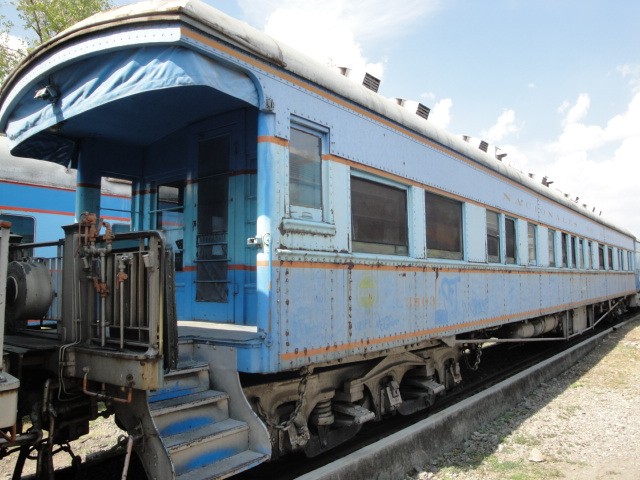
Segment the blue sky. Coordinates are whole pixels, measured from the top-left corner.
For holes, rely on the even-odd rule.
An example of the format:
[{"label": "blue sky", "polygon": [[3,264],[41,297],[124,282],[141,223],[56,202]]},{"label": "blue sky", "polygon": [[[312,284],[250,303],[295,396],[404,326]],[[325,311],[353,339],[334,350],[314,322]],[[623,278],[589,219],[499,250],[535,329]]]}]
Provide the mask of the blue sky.
[{"label": "blue sky", "polygon": [[[406,0],[394,3],[384,0],[206,0],[211,5],[262,30],[327,63],[368,71],[382,79],[380,95],[418,100],[432,109],[431,120],[453,133],[472,135],[499,147],[508,154],[506,161],[524,172],[550,176],[557,188],[583,203],[640,237],[640,216],[637,199],[640,188],[640,3],[636,0],[483,0]],[[12,17],[5,0],[3,14]]]}]

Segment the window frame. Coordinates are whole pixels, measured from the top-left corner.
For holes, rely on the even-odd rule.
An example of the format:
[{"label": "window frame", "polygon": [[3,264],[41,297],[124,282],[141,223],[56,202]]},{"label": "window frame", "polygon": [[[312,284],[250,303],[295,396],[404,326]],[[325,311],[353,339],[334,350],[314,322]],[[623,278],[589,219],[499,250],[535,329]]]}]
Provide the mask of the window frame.
[{"label": "window frame", "polygon": [[605,258],[605,248],[606,248],[604,244],[599,243],[598,246],[598,269],[600,270],[604,270],[606,269]]},{"label": "window frame", "polygon": [[[506,264],[515,265],[517,262],[517,257],[518,253],[517,248],[517,219],[513,217],[504,216],[504,228],[505,250],[505,254],[504,261]],[[511,223],[513,227],[512,232],[509,232],[509,230],[506,226]],[[513,251],[513,255],[509,257],[510,250],[510,246]]]},{"label": "window frame", "polygon": [[[325,215],[327,203],[326,184],[327,181],[323,156],[327,153],[328,143],[329,129],[323,126],[298,117],[292,117],[290,123],[287,165],[286,173],[287,177],[287,199],[288,217],[292,219],[315,222],[326,222]],[[293,140],[293,130],[309,135],[315,136],[319,141],[319,153],[318,157],[319,169],[319,207],[295,203],[292,199],[292,172],[291,151]]]},{"label": "window frame", "polygon": [[[26,215],[10,213],[7,213],[7,211],[0,211],[0,217],[3,217],[2,220],[11,223],[10,233],[21,237],[20,243],[36,243],[36,231],[37,233],[36,224],[37,222],[35,217],[30,215]],[[15,231],[16,220],[23,222],[27,222],[31,224],[31,233],[30,238],[29,237]]]},{"label": "window frame", "polygon": [[[352,252],[358,254],[372,254],[402,256],[409,256],[410,252],[410,240],[411,236],[410,225],[410,214],[411,210],[410,205],[411,200],[409,186],[391,181],[353,169],[352,169],[349,176],[349,200],[351,231],[350,240]],[[404,193],[404,207],[405,217],[404,228],[405,244],[396,244],[364,241],[361,239],[356,239],[356,230],[354,222],[354,198],[353,180],[370,183],[385,188],[395,189]]]},{"label": "window frame", "polygon": [[537,240],[538,236],[538,227],[535,223],[527,222],[527,257],[528,265],[536,266],[538,263]]},{"label": "window frame", "polygon": [[547,235],[548,247],[549,267],[556,267],[556,230],[552,229],[548,229],[548,237]]},{"label": "window frame", "polygon": [[561,240],[561,268],[569,268],[569,254],[568,249],[569,235],[565,232],[561,232],[560,238]]},{"label": "window frame", "polygon": [[577,253],[576,257],[577,259],[578,265],[576,265],[576,268],[581,269],[586,269],[584,254],[584,239],[580,237],[576,237],[577,245]]},{"label": "window frame", "polygon": [[[425,219],[426,225],[425,230],[425,234],[427,253],[427,258],[454,260],[464,260],[464,202],[429,191],[424,191],[425,201]],[[430,248],[430,225],[442,227],[444,223],[441,221],[433,222],[433,217],[430,217],[430,211],[429,204],[433,205],[434,198],[441,205],[446,205],[450,207],[457,207],[459,215],[457,228],[458,250],[448,250],[441,248]],[[450,218],[449,214],[444,217]],[[451,225],[445,225],[446,228]]]},{"label": "window frame", "polygon": [[[487,263],[501,263],[501,213],[486,208],[485,226],[486,238],[486,251]],[[496,233],[489,231],[489,214],[496,217]],[[497,245],[497,255],[490,254],[490,240],[496,241]]]}]

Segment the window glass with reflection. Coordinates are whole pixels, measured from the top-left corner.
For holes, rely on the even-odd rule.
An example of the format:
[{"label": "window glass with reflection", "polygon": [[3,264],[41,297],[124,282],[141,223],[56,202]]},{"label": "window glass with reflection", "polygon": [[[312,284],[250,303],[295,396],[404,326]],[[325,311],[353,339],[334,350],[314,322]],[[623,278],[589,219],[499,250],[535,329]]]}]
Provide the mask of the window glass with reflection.
[{"label": "window glass with reflection", "polygon": [[462,203],[458,201],[435,194],[429,192],[425,192],[425,205],[426,211],[427,253],[428,257],[459,260],[463,258],[462,229]]}]

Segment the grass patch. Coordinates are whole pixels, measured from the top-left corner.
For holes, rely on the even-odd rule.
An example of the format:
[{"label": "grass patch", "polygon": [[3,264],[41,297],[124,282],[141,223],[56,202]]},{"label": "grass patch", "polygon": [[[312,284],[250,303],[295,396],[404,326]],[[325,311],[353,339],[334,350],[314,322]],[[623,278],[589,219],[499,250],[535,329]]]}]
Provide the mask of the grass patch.
[{"label": "grass patch", "polygon": [[513,443],[520,445],[529,446],[537,446],[541,444],[541,441],[537,438],[525,435],[515,435],[513,438]]}]

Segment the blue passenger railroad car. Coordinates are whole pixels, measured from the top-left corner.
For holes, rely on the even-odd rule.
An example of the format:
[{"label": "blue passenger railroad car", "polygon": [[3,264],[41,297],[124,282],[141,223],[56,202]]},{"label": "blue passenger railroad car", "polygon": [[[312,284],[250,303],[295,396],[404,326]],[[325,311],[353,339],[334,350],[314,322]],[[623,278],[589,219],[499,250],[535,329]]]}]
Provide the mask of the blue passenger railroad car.
[{"label": "blue passenger railroad car", "polygon": [[[7,322],[11,327],[4,346],[11,376],[19,380],[35,373],[41,382],[30,382],[18,392],[18,415],[29,414],[29,387],[48,405],[33,414],[47,426],[58,411],[49,435],[62,443],[86,433],[95,404],[102,401],[126,431],[150,478],[222,478],[294,450],[314,456],[351,438],[368,421],[427,408],[462,380],[461,361],[476,363],[482,343],[570,338],[594,327],[602,319],[637,305],[635,237],[501,161],[505,156],[483,142],[478,146],[433,126],[425,106],[380,97],[370,76],[364,86],[197,0],[143,2],[98,14],[63,32],[33,52],[6,81],[0,92],[0,122],[13,154],[76,169],[75,225],[61,230],[62,266],[50,288],[37,259],[9,263]],[[115,211],[97,187],[105,176],[131,182],[131,232],[119,233],[101,223]],[[43,310],[33,288],[61,299],[61,321],[45,335],[23,327],[24,316],[37,317]],[[38,448],[40,465],[49,465],[54,441]],[[19,429],[1,448],[32,439]]]}]

